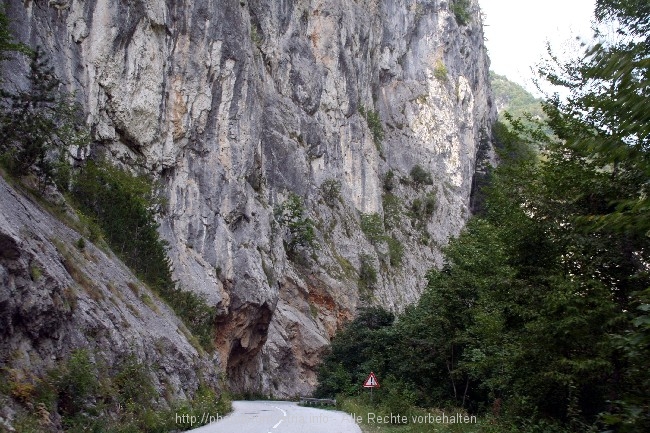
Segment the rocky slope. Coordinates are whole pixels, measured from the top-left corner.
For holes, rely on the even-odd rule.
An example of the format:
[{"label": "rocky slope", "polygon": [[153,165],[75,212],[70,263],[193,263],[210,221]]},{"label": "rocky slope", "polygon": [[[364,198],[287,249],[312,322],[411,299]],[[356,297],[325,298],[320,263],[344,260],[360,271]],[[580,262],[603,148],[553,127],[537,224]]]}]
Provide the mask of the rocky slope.
[{"label": "rocky slope", "polygon": [[[424,285],[426,269],[441,262],[439,247],[459,231],[468,216],[471,189],[481,142],[485,151],[495,113],[490,94],[487,59],[477,1],[409,0],[128,0],[10,0],[6,7],[20,40],[45,47],[58,72],[85,107],[94,138],[93,151],[109,153],[113,158],[156,174],[164,184],[169,207],[161,218],[163,236],[170,242],[175,275],[185,288],[205,294],[220,313],[217,332],[218,362],[234,390],[285,396],[310,392],[315,382],[315,367],[337,328],[354,314],[356,307],[372,302],[396,309],[416,300]],[[290,234],[274,214],[292,191],[301,197],[316,228],[317,249],[300,251],[289,260],[285,245]],[[388,236],[370,236],[361,229],[362,215],[376,213]],[[409,174],[417,163],[431,176],[431,182],[414,183]],[[367,281],[369,269],[377,271],[376,282]],[[400,261],[394,256],[400,245],[405,250]],[[430,205],[427,211],[418,210],[418,201]],[[358,290],[360,276],[369,289]]]},{"label": "rocky slope", "polygon": [[133,359],[147,369],[159,394],[171,401],[192,397],[201,383],[217,387],[218,377],[214,367],[214,359],[203,351],[171,309],[136,278],[112,253],[105,251],[86,241],[81,249],[77,240],[84,237],[70,226],[84,227],[74,213],[61,206],[51,206],[57,213],[56,217],[26,195],[15,190],[0,177],[0,366],[2,370],[0,400],[0,430],[5,419],[14,419],[11,402],[2,400],[9,394],[18,399],[33,391],[33,386],[42,386],[38,379],[45,377],[47,372],[64,364],[74,350],[85,350],[97,365],[107,365],[106,374],[112,374],[128,359]]}]

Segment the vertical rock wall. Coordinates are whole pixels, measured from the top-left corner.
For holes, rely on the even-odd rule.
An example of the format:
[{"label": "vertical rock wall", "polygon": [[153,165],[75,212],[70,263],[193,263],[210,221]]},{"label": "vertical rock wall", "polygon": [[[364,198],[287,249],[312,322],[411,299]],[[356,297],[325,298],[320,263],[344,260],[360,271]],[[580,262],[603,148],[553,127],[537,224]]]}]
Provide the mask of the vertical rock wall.
[{"label": "vertical rock wall", "polygon": [[[22,41],[45,47],[61,77],[83,103],[94,136],[93,150],[105,152],[116,160],[156,174],[162,180],[168,207],[161,218],[163,236],[169,241],[176,276],[185,288],[205,294],[219,312],[217,343],[220,369],[226,370],[232,389],[284,396],[308,393],[315,384],[315,367],[337,328],[352,317],[357,306],[373,303],[396,309],[416,300],[424,287],[426,270],[441,263],[440,247],[461,229],[467,217],[478,146],[489,133],[494,114],[488,79],[489,63],[485,49],[478,3],[471,0],[467,25],[460,25],[447,0],[28,0],[10,0],[6,8]],[[288,234],[273,212],[292,192],[303,198],[309,217],[315,222],[318,250],[302,252],[289,261],[283,242]],[[389,243],[381,238],[372,243],[360,228],[361,215],[376,213],[388,220],[386,234],[405,249],[401,264],[391,263]],[[358,281],[363,260],[379,273],[371,289],[359,290]],[[417,163],[432,175],[432,185],[416,185],[408,174]],[[376,143],[367,118],[377,111],[385,137]],[[414,201],[429,198],[436,202],[430,214],[419,218]],[[330,185],[340,181],[340,198],[323,193],[323,184]],[[384,182],[390,170],[394,181]]]}]

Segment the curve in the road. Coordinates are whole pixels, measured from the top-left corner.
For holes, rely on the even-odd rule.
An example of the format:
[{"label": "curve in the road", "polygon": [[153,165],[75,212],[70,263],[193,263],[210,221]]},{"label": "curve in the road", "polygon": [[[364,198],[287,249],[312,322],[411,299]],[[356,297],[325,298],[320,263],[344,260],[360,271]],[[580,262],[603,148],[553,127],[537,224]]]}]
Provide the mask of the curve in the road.
[{"label": "curve in the road", "polygon": [[[234,401],[233,406],[233,412],[227,416],[211,424],[192,430],[192,433],[325,433],[361,433],[360,428],[349,415],[339,411],[325,410],[299,406],[295,402],[273,401]],[[219,419],[215,414],[206,414],[205,419]]]}]

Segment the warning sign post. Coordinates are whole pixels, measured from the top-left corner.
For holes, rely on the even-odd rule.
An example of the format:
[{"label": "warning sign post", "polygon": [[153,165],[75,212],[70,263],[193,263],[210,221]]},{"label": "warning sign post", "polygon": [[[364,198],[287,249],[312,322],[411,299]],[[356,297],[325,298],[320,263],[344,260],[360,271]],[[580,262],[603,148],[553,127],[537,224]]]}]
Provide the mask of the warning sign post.
[{"label": "warning sign post", "polygon": [[370,388],[371,396],[371,403],[372,401],[372,390],[375,388],[379,388],[380,386],[376,376],[375,375],[372,371],[364,382],[363,385],[364,388]]}]

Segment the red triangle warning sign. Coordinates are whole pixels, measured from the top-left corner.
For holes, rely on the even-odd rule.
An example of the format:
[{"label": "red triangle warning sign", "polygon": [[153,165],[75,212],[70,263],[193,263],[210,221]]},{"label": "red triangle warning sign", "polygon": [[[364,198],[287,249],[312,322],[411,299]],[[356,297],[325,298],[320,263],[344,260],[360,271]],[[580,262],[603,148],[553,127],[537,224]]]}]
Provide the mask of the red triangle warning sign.
[{"label": "red triangle warning sign", "polygon": [[371,372],[367,379],[365,381],[363,385],[363,387],[370,388],[378,388],[381,386],[380,385],[374,373],[375,372]]}]

